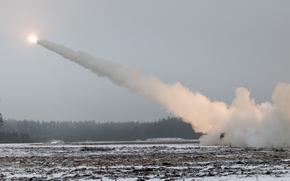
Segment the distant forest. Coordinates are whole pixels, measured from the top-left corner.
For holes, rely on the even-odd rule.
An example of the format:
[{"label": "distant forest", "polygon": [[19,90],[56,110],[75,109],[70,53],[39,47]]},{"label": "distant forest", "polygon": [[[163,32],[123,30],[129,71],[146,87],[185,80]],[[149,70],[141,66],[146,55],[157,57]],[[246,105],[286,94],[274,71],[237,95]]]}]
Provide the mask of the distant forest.
[{"label": "distant forest", "polygon": [[173,138],[196,139],[202,134],[194,132],[190,124],[184,123],[181,119],[169,117],[152,122],[118,122],[100,123],[93,121],[72,122],[70,121],[51,121],[47,122],[43,121],[30,121],[26,120],[22,121],[10,120],[5,120],[0,126],[0,143],[13,143],[36,142],[46,142],[52,140],[62,140],[67,142],[84,141],[121,141],[144,140],[152,138]]}]

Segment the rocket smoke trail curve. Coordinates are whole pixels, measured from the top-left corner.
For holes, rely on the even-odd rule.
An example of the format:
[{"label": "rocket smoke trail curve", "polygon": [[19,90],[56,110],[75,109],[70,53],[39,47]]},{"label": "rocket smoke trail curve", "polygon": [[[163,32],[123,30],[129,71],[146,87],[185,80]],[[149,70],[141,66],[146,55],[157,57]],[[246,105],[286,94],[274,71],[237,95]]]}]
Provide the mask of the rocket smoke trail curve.
[{"label": "rocket smoke trail curve", "polygon": [[[115,84],[126,88],[132,92],[140,94],[156,102],[169,111],[180,117],[186,122],[190,123],[196,131],[206,133],[201,139],[201,143],[206,144],[221,144],[238,146],[268,147],[273,146],[277,147],[290,146],[290,84],[279,83],[275,89],[272,98],[272,102],[267,102],[258,104],[251,98],[248,90],[244,88],[237,88],[236,92],[236,96],[230,105],[223,102],[213,101],[198,92],[193,92],[178,82],[171,84],[167,84],[156,77],[143,74],[140,70],[132,69],[107,61],[97,58],[83,52],[75,51],[62,45],[50,42],[46,40],[38,40],[37,43],[43,47],[52,51],[72,61],[102,77],[106,77]],[[219,134],[224,133],[225,137],[221,140]]]}]

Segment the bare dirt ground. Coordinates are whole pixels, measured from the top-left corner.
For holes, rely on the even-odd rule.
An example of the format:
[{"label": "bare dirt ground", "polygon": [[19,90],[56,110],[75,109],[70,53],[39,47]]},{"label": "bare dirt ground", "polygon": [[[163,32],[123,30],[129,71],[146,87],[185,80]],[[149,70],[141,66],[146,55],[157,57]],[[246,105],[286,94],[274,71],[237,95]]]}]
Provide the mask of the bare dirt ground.
[{"label": "bare dirt ground", "polygon": [[112,144],[101,145],[93,143],[80,143],[76,144],[14,144],[0,145],[0,180],[102,180],[116,180],[121,179],[144,180],[151,179],[156,180],[165,179],[169,180],[184,179],[200,179],[227,180],[233,177],[242,179],[263,177],[269,179],[276,179],[285,180],[290,174],[290,149],[267,149],[239,148],[212,146],[200,146],[194,143],[168,144]]}]

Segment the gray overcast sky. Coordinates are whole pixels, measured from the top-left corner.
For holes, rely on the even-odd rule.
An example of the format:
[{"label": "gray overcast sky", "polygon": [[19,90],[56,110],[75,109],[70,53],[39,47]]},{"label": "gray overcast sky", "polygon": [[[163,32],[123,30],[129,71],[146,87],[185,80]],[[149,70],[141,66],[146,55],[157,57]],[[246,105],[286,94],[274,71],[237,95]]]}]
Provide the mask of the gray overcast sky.
[{"label": "gray overcast sky", "polygon": [[0,0],[0,110],[6,118],[45,120],[86,120],[109,121],[143,121],[154,120],[167,115],[166,111],[154,103],[138,95],[133,95],[123,88],[117,87],[107,80],[99,78],[90,72],[38,46],[29,45],[26,41],[26,37],[29,33],[34,32],[44,39],[60,43],[75,49],[85,51],[95,56],[110,60],[131,67],[136,67],[143,69],[146,73],[155,75],[167,82],[179,81],[192,90],[197,90],[214,100],[222,100],[229,103],[233,98],[236,87],[241,86],[247,87],[258,102],[272,99],[270,94],[278,81],[289,82],[290,78],[289,64],[290,49],[290,1],[244,0],[237,1],[227,0],[212,1],[202,0],[198,1],[188,0],[145,0],[141,1],[129,0],[116,1],[104,0],[48,0],[44,1],[34,0],[17,1],[13,0]]}]

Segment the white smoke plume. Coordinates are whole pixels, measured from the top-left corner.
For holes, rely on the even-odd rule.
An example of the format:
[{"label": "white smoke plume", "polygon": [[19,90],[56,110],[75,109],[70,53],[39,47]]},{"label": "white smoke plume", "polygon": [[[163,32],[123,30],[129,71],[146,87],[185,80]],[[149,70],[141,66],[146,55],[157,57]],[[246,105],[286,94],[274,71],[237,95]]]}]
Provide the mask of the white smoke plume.
[{"label": "white smoke plume", "polygon": [[[143,74],[140,70],[132,69],[127,68],[109,61],[105,61],[82,52],[75,51],[64,46],[44,40],[37,40],[38,44],[90,70],[99,76],[108,78],[114,83],[127,89],[132,92],[140,94],[153,100],[158,103],[172,113],[181,118],[186,122],[190,123],[195,130],[206,134],[201,137],[201,143],[210,145],[219,144],[237,146],[266,147],[290,147],[290,84],[279,83],[275,89],[272,98],[272,102],[268,102],[257,104],[250,96],[249,91],[245,88],[237,88],[235,97],[232,103],[229,105],[223,102],[212,101],[207,97],[198,92],[193,92],[178,82],[171,84],[164,83],[156,77]],[[224,137],[219,136],[223,133]]]}]

